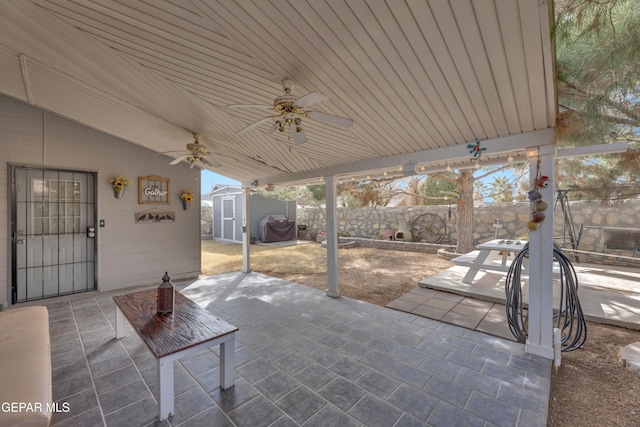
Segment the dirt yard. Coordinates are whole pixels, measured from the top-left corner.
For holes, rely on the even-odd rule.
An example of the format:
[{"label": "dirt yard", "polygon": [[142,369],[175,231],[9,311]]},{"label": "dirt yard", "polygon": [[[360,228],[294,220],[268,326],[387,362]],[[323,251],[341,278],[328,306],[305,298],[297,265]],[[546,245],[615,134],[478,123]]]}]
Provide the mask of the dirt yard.
[{"label": "dirt yard", "polygon": [[[563,354],[562,366],[552,372],[548,427],[573,426],[588,427],[621,426],[640,426],[640,376],[622,367],[618,360],[618,351],[623,346],[640,340],[640,331],[588,323],[588,339],[582,349]],[[367,248],[356,248],[340,250],[339,263],[340,291],[342,295],[380,305],[384,305],[417,286],[419,280],[449,268],[452,264],[433,255],[411,252],[378,250]],[[252,245],[251,270],[320,289],[326,289],[326,251],[315,243],[277,248]],[[242,265],[241,246],[236,244],[202,241],[202,274],[209,275],[240,270]]]}]

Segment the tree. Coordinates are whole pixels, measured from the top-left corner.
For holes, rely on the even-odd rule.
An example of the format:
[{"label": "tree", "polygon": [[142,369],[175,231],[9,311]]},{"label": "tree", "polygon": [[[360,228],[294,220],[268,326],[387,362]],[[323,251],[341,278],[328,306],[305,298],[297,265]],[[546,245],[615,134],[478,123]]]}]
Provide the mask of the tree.
[{"label": "tree", "polygon": [[640,163],[640,68],[640,11],[637,0],[556,0],[556,23],[554,29],[556,45],[556,67],[559,114],[556,127],[559,146],[580,146],[625,141],[629,143],[629,150],[624,155],[610,155],[597,158],[578,158],[562,160],[559,164],[559,181],[565,182],[565,188],[574,188],[600,197],[607,196],[623,197],[639,193]]},{"label": "tree", "polygon": [[447,177],[440,175],[430,175],[422,182],[419,188],[421,194],[425,196],[422,202],[423,205],[441,205],[450,204],[458,198],[451,195],[456,193],[457,188],[456,184],[452,178],[454,174],[448,174],[451,176]]},{"label": "tree", "polygon": [[493,197],[495,201],[500,202],[510,202],[514,200],[513,193],[513,183],[508,180],[510,179],[506,176],[501,176],[497,177],[493,177],[493,179],[490,183],[489,191],[493,192]]}]

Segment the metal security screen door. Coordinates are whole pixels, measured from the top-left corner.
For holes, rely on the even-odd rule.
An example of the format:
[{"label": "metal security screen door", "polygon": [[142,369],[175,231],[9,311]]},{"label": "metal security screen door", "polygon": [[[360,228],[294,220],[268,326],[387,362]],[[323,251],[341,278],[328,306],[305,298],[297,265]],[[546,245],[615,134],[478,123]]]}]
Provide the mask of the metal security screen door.
[{"label": "metal security screen door", "polygon": [[96,175],[92,173],[20,167],[13,167],[12,172],[13,191],[12,198],[12,300],[15,303],[86,291],[95,289],[95,191]]},{"label": "metal security screen door", "polygon": [[235,198],[221,198],[222,206],[222,219],[221,217],[222,225],[222,234],[221,238],[228,240],[235,240]]}]

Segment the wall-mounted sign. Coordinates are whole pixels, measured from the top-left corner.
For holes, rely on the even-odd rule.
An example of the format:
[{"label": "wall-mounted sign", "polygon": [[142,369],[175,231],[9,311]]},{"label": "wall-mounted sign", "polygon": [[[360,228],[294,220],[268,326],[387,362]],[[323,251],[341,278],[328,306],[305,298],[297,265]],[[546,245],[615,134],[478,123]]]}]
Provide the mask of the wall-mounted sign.
[{"label": "wall-mounted sign", "polygon": [[138,177],[139,197],[139,204],[170,204],[170,179],[152,175],[150,176]]},{"label": "wall-mounted sign", "polygon": [[154,208],[146,211],[136,212],[135,215],[135,223],[152,223],[175,222],[175,212],[162,210]]}]

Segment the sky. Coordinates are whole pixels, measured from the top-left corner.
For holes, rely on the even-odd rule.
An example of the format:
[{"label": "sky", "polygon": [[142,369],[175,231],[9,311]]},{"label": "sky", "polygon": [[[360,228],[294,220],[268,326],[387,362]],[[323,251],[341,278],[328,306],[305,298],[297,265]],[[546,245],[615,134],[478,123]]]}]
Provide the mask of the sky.
[{"label": "sky", "polygon": [[201,174],[201,194],[205,194],[209,193],[212,189],[214,185],[238,185],[242,184],[238,181],[236,181],[208,170],[202,169]]}]

